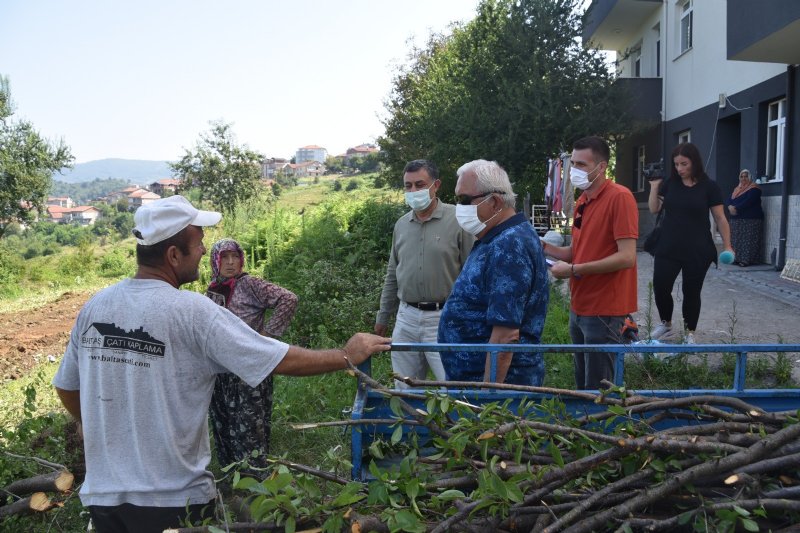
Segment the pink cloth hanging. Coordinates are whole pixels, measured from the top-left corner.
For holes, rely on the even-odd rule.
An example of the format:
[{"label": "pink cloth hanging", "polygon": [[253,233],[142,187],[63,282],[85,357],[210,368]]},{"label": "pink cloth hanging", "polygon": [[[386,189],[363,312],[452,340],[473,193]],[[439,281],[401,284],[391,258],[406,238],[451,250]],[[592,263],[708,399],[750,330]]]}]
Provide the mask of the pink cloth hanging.
[{"label": "pink cloth hanging", "polygon": [[556,170],[555,174],[553,190],[554,194],[553,207],[552,211],[558,213],[562,211],[563,204],[562,177],[561,179],[562,169],[560,159],[557,159],[555,165]]}]

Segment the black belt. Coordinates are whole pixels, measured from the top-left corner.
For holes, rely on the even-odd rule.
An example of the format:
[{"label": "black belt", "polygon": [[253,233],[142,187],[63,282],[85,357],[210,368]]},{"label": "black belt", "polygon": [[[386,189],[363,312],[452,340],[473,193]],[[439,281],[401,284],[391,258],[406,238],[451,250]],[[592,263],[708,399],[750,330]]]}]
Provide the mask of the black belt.
[{"label": "black belt", "polygon": [[424,311],[434,311],[443,309],[445,302],[404,302],[408,305]]}]

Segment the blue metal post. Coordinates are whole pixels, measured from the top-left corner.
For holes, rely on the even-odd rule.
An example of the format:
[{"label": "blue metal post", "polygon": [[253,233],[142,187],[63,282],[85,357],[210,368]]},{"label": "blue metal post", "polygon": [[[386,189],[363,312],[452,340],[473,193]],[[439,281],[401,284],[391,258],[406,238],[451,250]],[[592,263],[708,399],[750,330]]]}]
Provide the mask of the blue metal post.
[{"label": "blue metal post", "polygon": [[624,370],[624,365],[625,351],[617,351],[615,356],[616,358],[615,368],[613,381],[615,385],[619,386],[623,386]]},{"label": "blue metal post", "polygon": [[745,388],[745,380],[747,360],[747,352],[736,352],[736,365],[734,373],[734,381],[733,388],[737,391],[743,391]]}]

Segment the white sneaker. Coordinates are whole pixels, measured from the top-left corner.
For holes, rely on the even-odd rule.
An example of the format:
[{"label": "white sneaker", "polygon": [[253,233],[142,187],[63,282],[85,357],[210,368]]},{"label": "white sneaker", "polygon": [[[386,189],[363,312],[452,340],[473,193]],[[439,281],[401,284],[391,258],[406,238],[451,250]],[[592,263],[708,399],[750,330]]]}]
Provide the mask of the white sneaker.
[{"label": "white sneaker", "polygon": [[690,345],[696,344],[694,334],[693,332],[688,332],[685,338],[685,344]]},{"label": "white sneaker", "polygon": [[650,338],[654,340],[658,340],[662,338],[669,337],[672,332],[671,325],[669,325],[663,321],[659,324],[651,331]]}]

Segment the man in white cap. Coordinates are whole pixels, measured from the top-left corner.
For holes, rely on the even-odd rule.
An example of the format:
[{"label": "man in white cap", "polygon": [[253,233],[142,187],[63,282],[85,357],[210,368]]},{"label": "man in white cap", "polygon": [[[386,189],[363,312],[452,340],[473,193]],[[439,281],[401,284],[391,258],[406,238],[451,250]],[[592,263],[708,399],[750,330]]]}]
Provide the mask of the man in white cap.
[{"label": "man in white cap", "polygon": [[345,357],[357,365],[374,353],[388,350],[390,339],[365,333],[355,334],[342,349],[308,350],[259,335],[233,314],[199,293],[178,290],[181,285],[198,279],[198,265],[206,250],[202,243],[204,227],[220,222],[220,213],[195,209],[183,196],[172,196],[141,207],[135,214],[137,274],[99,292],[80,310],[63,359],[53,383],[65,407],[83,426],[87,478],[80,490],[81,501],[88,507],[97,532],[148,533],[179,526],[183,519],[195,520],[213,514],[213,503],[216,493],[212,474],[206,468],[211,458],[206,418],[216,373],[233,372],[253,387],[271,374],[310,375],[346,368]]}]

